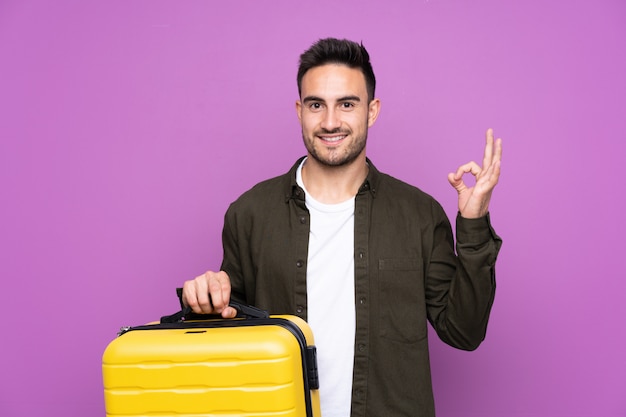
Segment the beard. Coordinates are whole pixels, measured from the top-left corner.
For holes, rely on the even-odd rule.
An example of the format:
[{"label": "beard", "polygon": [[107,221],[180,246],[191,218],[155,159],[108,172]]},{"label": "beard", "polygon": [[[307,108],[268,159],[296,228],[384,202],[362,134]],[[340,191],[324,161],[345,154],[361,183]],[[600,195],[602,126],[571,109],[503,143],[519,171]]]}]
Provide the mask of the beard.
[{"label": "beard", "polygon": [[303,130],[302,135],[305,146],[310,156],[322,165],[329,167],[338,167],[347,165],[355,161],[365,149],[368,135],[367,126],[361,136],[352,136],[353,140],[344,147],[343,146],[338,149],[329,149],[320,144],[315,138],[320,134],[338,134],[351,135],[353,132],[340,129],[331,130],[333,131],[322,130],[314,132],[313,137],[307,137]]}]

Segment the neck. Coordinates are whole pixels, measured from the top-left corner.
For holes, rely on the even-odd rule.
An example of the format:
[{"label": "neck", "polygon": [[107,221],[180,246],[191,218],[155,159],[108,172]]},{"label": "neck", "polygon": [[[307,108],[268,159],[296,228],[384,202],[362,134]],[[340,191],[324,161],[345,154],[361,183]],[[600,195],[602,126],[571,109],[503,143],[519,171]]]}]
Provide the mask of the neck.
[{"label": "neck", "polygon": [[340,203],[354,197],[365,180],[369,170],[364,153],[352,162],[342,166],[329,166],[321,164],[309,155],[302,169],[302,179],[307,190],[314,199],[325,204],[335,204]]}]

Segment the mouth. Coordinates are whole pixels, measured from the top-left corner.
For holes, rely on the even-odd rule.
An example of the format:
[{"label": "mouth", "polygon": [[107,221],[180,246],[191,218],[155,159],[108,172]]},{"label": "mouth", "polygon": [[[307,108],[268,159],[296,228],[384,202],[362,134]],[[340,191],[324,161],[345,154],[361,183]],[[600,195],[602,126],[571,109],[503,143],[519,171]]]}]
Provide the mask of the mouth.
[{"label": "mouth", "polygon": [[343,133],[341,134],[331,134],[317,135],[318,138],[322,141],[329,144],[336,144],[344,140],[347,136],[347,134]]}]

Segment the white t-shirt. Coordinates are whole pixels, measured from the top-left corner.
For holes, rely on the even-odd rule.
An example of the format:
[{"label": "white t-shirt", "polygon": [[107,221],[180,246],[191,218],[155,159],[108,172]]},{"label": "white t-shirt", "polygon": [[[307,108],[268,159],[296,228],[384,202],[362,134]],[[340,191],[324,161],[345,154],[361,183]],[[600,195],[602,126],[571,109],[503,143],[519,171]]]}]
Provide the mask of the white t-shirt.
[{"label": "white t-shirt", "polygon": [[320,383],[320,397],[322,417],[346,417],[350,416],[354,352],[355,324],[354,253],[354,198],[338,204],[323,204],[313,199],[306,190],[303,183],[301,173],[305,160],[297,170],[296,179],[298,184],[306,193],[306,205],[310,213],[310,230],[308,254],[307,282],[308,322],[313,330],[317,352]]}]

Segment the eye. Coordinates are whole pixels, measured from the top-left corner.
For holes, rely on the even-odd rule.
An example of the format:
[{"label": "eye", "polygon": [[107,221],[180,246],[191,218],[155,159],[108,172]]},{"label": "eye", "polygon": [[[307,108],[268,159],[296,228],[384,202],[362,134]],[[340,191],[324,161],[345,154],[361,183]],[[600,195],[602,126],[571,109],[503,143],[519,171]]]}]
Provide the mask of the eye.
[{"label": "eye", "polygon": [[340,105],[341,109],[348,110],[350,110],[354,108],[355,106],[356,105],[352,102],[342,102]]},{"label": "eye", "polygon": [[322,108],[322,104],[318,102],[313,102],[309,104],[309,109],[312,111],[318,111]]}]

